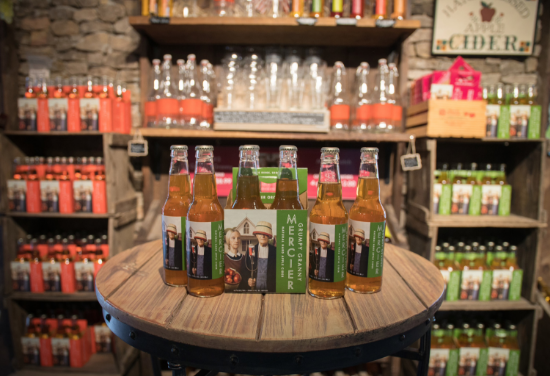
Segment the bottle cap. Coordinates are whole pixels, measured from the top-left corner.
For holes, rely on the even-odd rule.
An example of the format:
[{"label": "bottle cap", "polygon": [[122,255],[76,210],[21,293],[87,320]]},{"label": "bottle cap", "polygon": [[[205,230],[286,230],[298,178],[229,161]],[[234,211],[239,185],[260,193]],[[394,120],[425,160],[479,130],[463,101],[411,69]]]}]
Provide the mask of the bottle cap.
[{"label": "bottle cap", "polygon": [[185,145],[172,145],[170,148],[170,150],[178,150],[187,151],[188,149],[189,148]]},{"label": "bottle cap", "polygon": [[361,148],[361,153],[373,152],[378,153],[379,151],[379,149],[375,147],[365,147]]},{"label": "bottle cap", "polygon": [[152,62],[155,66],[156,65],[160,64],[160,60],[158,59],[153,59]]},{"label": "bottle cap", "polygon": [[280,151],[297,151],[297,147],[292,145],[281,145],[279,148]]},{"label": "bottle cap", "polygon": [[199,145],[195,147],[196,152],[197,151],[201,150],[202,151],[209,151],[214,150],[214,147],[211,145]]},{"label": "bottle cap", "polygon": [[324,147],[321,149],[321,153],[339,153],[339,148],[337,147]]},{"label": "bottle cap", "polygon": [[261,148],[257,145],[242,145],[239,147],[239,151],[248,150],[259,151],[260,149]]}]

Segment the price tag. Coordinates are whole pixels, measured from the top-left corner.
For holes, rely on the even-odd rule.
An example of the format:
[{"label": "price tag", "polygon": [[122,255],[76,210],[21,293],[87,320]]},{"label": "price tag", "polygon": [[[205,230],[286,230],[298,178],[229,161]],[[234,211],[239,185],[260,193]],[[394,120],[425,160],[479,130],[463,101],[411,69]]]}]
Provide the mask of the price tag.
[{"label": "price tag", "polygon": [[153,24],[168,24],[170,23],[170,19],[169,17],[165,17],[151,16],[150,19],[150,23]]},{"label": "price tag", "polygon": [[357,19],[353,18],[340,18],[336,19],[336,24],[340,26],[356,26],[357,24]]},{"label": "price tag", "polygon": [[128,142],[128,155],[132,157],[143,157],[148,155],[148,141],[143,138],[138,128],[133,139]]},{"label": "price tag", "polygon": [[316,18],[312,18],[300,17],[302,18],[297,18],[296,20],[299,25],[312,26],[313,26],[316,24],[317,20]]},{"label": "price tag", "polygon": [[409,171],[418,170],[422,168],[422,164],[420,154],[416,153],[415,146],[414,136],[410,136],[410,141],[406,153],[401,158],[401,163],[403,171]]},{"label": "price tag", "polygon": [[394,26],[396,22],[395,20],[387,19],[380,19],[376,20],[376,27],[385,28],[389,28],[394,27]]}]

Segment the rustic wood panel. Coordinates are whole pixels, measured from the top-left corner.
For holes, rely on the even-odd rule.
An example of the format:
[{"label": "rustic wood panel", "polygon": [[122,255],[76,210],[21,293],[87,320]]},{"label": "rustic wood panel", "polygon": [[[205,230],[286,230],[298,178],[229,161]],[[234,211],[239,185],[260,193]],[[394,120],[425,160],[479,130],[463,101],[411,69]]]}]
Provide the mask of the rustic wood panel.
[{"label": "rustic wood panel", "polygon": [[[384,274],[382,288],[380,292],[373,294],[359,294],[346,291],[345,299],[358,333],[366,332],[371,341],[397,334],[402,332],[402,325],[409,322],[412,328],[430,317],[426,308],[391,265],[387,261],[384,266]],[[386,255],[392,252],[391,246],[386,245]]]},{"label": "rustic wood panel", "polygon": [[307,294],[266,294],[264,303],[263,322],[261,331],[260,340],[278,342],[280,347],[277,351],[283,351],[289,339],[294,341],[307,340],[329,337],[348,336],[354,334],[355,329],[347,311],[346,305],[343,299],[329,300],[316,299]]},{"label": "rustic wood panel", "polygon": [[[388,262],[406,282],[416,295],[430,312],[434,314],[438,307],[437,302],[443,292],[445,284],[442,276],[438,269],[429,261],[410,252],[395,249],[392,245],[386,244],[385,258]],[[401,298],[398,293],[395,296]]]},{"label": "rustic wood panel", "polygon": [[408,202],[416,204],[427,208],[431,208],[433,185],[433,179],[436,162],[435,158],[436,154],[436,143],[434,140],[418,139],[416,141],[416,151],[420,155],[423,169],[408,172],[407,178],[408,188],[407,187]]},{"label": "rustic wood panel", "polygon": [[[262,307],[262,296],[258,294],[224,294],[218,297],[206,299],[189,296],[185,299],[181,307],[174,317],[169,328],[176,331],[190,332],[204,336],[205,340],[210,342],[215,341],[226,349],[236,349],[235,339],[242,339],[252,341],[256,340],[259,327]],[[212,336],[218,337],[208,339]]]},{"label": "rustic wood panel", "polygon": [[156,256],[160,259],[161,245],[161,241],[150,242],[144,245],[127,250],[111,258],[99,272],[96,279],[96,283],[98,296],[107,297],[112,293],[123,283],[141,268],[147,261]]},{"label": "rustic wood panel", "polygon": [[518,301],[456,301],[452,302],[444,301],[439,310],[440,311],[503,311],[526,310],[536,310],[537,306],[524,298],[522,298]]},{"label": "rustic wood panel", "polygon": [[431,226],[444,227],[491,227],[514,228],[545,228],[547,223],[519,215],[511,214],[508,216],[484,216],[452,215],[433,215],[429,223]]},{"label": "rustic wood panel", "polygon": [[130,179],[129,168],[129,157],[127,151],[127,145],[131,137],[127,135],[111,134],[103,135],[103,146],[105,159],[108,213],[115,214],[117,210],[116,206],[118,202],[128,200],[135,198],[135,191],[132,183]]},{"label": "rustic wood panel", "polygon": [[121,287],[108,297],[108,303],[131,313],[131,319],[136,318],[160,325],[165,326],[168,320],[171,316],[173,311],[187,295],[186,288],[176,288],[166,285],[163,281],[164,276],[163,261],[161,255],[157,253],[141,268],[129,278],[125,281],[122,281]]}]

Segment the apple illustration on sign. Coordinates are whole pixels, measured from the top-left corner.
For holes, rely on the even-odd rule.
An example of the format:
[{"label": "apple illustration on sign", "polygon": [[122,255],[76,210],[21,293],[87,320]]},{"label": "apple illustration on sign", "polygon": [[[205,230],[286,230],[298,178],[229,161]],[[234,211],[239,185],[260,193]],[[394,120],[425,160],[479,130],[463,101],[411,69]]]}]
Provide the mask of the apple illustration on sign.
[{"label": "apple illustration on sign", "polygon": [[481,3],[482,7],[481,11],[480,12],[482,20],[482,22],[491,22],[492,19],[496,12],[495,8],[492,8],[492,4],[488,4],[482,1]]}]

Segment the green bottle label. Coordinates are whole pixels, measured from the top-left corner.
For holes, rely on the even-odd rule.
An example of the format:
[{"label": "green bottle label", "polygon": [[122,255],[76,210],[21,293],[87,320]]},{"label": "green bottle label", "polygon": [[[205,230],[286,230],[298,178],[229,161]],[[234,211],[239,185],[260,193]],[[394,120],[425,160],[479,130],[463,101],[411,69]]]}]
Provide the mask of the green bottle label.
[{"label": "green bottle label", "polygon": [[499,204],[498,215],[501,216],[506,216],[510,215],[511,199],[512,190],[511,185],[503,185],[502,187],[500,200]]},{"label": "green bottle label", "polygon": [[474,185],[472,188],[472,194],[470,198],[469,209],[469,215],[476,215],[476,216],[481,214],[481,206],[482,190],[480,185]]},{"label": "green bottle label", "polygon": [[168,216],[162,215],[162,227],[163,249],[163,264],[165,269],[179,271],[186,270],[186,255],[185,251],[186,247],[186,218],[184,217]]},{"label": "green bottle label", "polygon": [[277,265],[276,288],[276,293],[291,293],[304,292],[306,289],[306,247],[307,221],[308,215],[307,210],[277,210]]},{"label": "green bottle label", "polygon": [[332,225],[327,225],[310,222],[310,268],[309,277],[315,280],[326,282],[339,282],[344,280],[346,275],[346,263],[348,244],[348,224]]},{"label": "green bottle label", "polygon": [[382,276],[383,267],[385,228],[385,222],[365,222],[349,220],[349,230],[347,272],[356,276],[372,278]]},{"label": "green bottle label", "polygon": [[541,105],[532,105],[531,108],[529,121],[528,132],[528,139],[540,139],[541,121]]},{"label": "green bottle label", "polygon": [[436,183],[434,186],[433,209],[434,213],[442,215],[451,215],[452,188],[452,184],[447,184],[443,185],[443,184]]},{"label": "green bottle label", "polygon": [[500,115],[498,123],[497,137],[499,138],[508,139],[510,138],[510,107],[507,105],[504,105],[500,106]]}]

